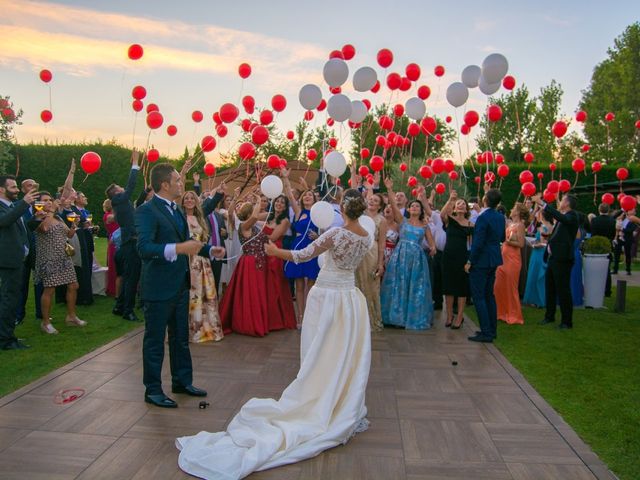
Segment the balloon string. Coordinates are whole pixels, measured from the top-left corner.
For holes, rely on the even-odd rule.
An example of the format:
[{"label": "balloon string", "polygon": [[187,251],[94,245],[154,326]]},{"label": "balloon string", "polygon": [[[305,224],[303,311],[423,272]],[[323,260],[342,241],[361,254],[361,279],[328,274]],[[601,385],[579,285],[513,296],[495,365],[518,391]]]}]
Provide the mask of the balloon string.
[{"label": "balloon string", "polygon": [[136,132],[137,120],[138,112],[135,112],[134,117],[133,127],[132,140],[132,149],[136,148],[135,147],[135,138]]},{"label": "balloon string", "polygon": [[48,88],[49,100],[49,110],[52,111],[53,111],[52,104],[52,92],[51,85],[49,84],[47,84]]}]

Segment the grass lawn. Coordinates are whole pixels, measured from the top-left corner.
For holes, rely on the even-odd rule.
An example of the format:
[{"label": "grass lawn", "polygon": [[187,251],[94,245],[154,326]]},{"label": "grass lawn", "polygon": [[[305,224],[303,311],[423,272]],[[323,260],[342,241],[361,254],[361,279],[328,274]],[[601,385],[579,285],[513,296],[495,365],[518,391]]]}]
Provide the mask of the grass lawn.
[{"label": "grass lawn", "polygon": [[[509,325],[499,322],[496,346],[534,387],[592,448],[620,479],[640,479],[640,287],[627,287],[626,314],[617,314],[612,311],[615,288],[612,298],[605,301],[608,310],[575,309],[574,314],[574,329],[570,331],[559,331],[553,326],[540,326],[536,324],[543,318],[543,310],[523,307],[525,325]],[[475,322],[477,318],[473,307],[467,307],[466,312]],[[558,311],[556,324],[560,321]]]},{"label": "grass lawn", "polygon": [[[64,304],[55,305],[52,310],[53,324],[61,332],[57,335],[46,335],[40,331],[40,322],[36,321],[32,289],[27,306],[27,314],[23,324],[16,328],[16,336],[32,347],[27,350],[0,351],[0,364],[2,368],[2,375],[0,379],[0,396],[5,395],[80,357],[142,325],[142,323],[126,321],[111,314],[114,300],[110,297],[96,296],[93,306],[78,306],[78,317],[89,322],[85,328],[69,327],[64,324],[66,309]],[[106,265],[106,239],[101,238],[96,240],[96,257],[102,265]]]}]

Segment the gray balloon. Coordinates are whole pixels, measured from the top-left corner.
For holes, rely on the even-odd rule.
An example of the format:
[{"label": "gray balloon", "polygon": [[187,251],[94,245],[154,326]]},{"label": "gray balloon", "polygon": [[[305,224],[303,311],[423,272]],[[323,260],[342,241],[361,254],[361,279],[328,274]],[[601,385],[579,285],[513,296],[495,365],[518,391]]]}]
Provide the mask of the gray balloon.
[{"label": "gray balloon", "polygon": [[350,115],[349,120],[354,123],[360,123],[366,118],[367,112],[367,108],[363,101],[357,100],[351,102],[352,111]]},{"label": "gray balloon", "polygon": [[501,85],[501,81],[494,83],[488,83],[486,79],[481,75],[479,83],[479,88],[482,93],[486,95],[491,95],[495,93],[499,90]]},{"label": "gray balloon", "polygon": [[317,85],[311,84],[307,84],[302,87],[299,93],[299,100],[302,106],[307,110],[312,110],[318,107],[318,106],[322,100],[322,93],[320,89]]},{"label": "gray balloon", "polygon": [[371,90],[375,85],[377,81],[377,74],[375,70],[370,67],[366,66],[360,68],[354,73],[353,80],[353,85],[355,90],[359,92],[365,92]]},{"label": "gray balloon", "polygon": [[345,83],[349,75],[349,70],[347,64],[344,60],[338,58],[334,58],[327,61],[323,69],[323,76],[325,80],[330,87],[340,87]]},{"label": "gray balloon", "polygon": [[478,86],[479,80],[481,73],[481,68],[476,65],[470,65],[465,67],[461,74],[461,78],[462,82],[466,87],[470,88],[474,88]]},{"label": "gray balloon", "polygon": [[504,55],[497,53],[493,53],[485,58],[482,65],[482,75],[489,84],[499,83],[508,71],[508,61]]},{"label": "gray balloon", "polygon": [[327,109],[329,116],[338,122],[342,122],[348,120],[352,112],[352,107],[351,102],[347,96],[343,94],[336,94],[329,99]]},{"label": "gray balloon", "polygon": [[463,105],[467,100],[469,96],[469,92],[467,87],[463,83],[459,82],[454,82],[447,88],[446,95],[447,101],[454,107],[459,107]]},{"label": "gray balloon", "polygon": [[417,97],[411,97],[406,101],[405,106],[405,111],[407,116],[412,119],[418,121],[424,117],[426,113],[426,106],[423,100]]}]

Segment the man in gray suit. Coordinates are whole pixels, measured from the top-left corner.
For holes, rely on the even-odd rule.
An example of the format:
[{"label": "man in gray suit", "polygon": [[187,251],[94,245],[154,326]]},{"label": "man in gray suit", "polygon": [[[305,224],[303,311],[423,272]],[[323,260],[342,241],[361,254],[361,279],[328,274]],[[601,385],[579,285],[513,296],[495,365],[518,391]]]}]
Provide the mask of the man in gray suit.
[{"label": "man in gray suit", "polygon": [[0,252],[3,252],[0,256],[0,350],[16,350],[29,348],[17,340],[14,334],[17,304],[21,297],[22,273],[24,266],[24,260],[29,252],[29,245],[27,231],[21,216],[26,212],[35,199],[36,192],[29,192],[21,200],[17,201],[19,190],[14,176],[8,175],[0,175]]}]

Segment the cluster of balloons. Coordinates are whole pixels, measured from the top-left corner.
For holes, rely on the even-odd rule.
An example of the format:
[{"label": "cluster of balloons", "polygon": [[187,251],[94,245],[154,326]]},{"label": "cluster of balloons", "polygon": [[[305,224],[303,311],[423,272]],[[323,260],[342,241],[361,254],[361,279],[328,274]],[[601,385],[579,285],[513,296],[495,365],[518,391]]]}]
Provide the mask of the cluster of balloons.
[{"label": "cluster of balloons", "polygon": [[470,65],[464,68],[461,74],[461,81],[450,84],[446,93],[446,97],[449,104],[455,108],[459,107],[465,104],[469,97],[469,89],[478,88],[484,94],[488,96],[494,94],[499,90],[501,85],[506,84],[505,88],[511,89],[515,87],[515,79],[512,77],[506,78],[509,66],[505,56],[498,53],[494,53],[487,56],[482,63],[482,67],[475,65]]}]

